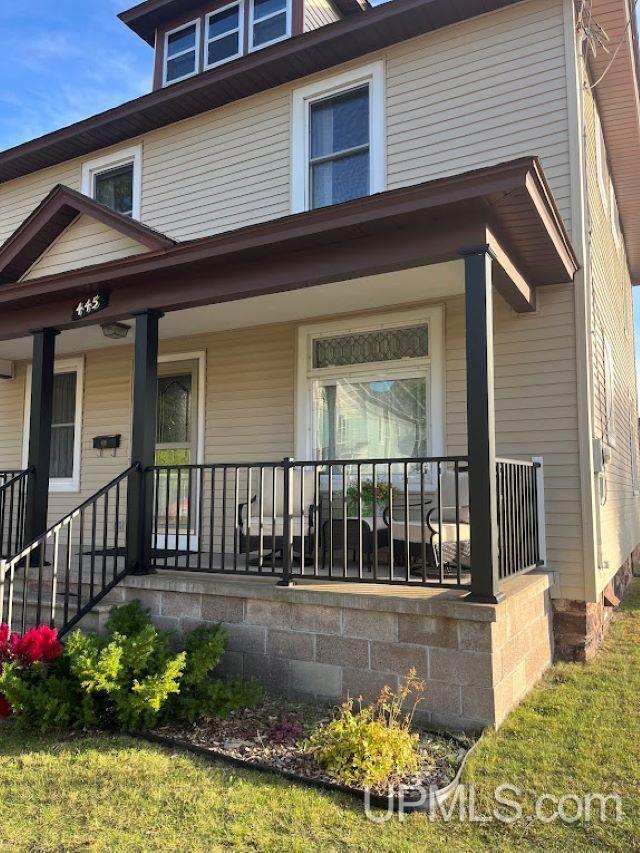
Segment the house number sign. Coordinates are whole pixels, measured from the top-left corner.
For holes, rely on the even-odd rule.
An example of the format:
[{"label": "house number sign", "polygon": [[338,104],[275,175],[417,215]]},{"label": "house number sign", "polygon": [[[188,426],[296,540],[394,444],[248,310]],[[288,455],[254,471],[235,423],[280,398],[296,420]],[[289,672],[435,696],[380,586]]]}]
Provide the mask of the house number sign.
[{"label": "house number sign", "polygon": [[75,321],[83,319],[88,316],[99,312],[105,309],[108,305],[108,294],[104,293],[100,293],[82,300],[76,305],[73,311],[72,318]]}]

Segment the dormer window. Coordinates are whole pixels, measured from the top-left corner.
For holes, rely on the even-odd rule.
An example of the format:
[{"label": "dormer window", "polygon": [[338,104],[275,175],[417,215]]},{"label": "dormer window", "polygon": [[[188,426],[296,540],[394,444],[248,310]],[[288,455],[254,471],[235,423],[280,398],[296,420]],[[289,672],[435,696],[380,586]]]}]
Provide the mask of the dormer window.
[{"label": "dormer window", "polygon": [[234,2],[208,15],[206,21],[206,68],[209,69],[241,56],[243,51],[243,32],[244,2]]},{"label": "dormer window", "polygon": [[165,56],[164,79],[165,84],[174,83],[194,75],[199,72],[200,34],[200,21],[194,21],[167,33],[165,37]]},{"label": "dormer window", "polygon": [[291,32],[291,0],[250,0],[250,49],[254,50],[265,47],[290,36]]}]

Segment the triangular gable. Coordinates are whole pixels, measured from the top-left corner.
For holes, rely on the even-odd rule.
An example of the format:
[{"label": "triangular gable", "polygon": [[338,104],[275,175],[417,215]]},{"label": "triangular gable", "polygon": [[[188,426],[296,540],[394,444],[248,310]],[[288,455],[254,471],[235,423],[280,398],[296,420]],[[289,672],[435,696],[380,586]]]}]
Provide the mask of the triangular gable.
[{"label": "triangular gable", "polygon": [[[74,227],[85,227],[88,218],[102,226],[96,235],[97,240],[104,239],[106,233],[117,233],[124,241],[119,248],[117,256],[123,258],[123,249],[138,247],[128,254],[134,254],[144,251],[165,250],[175,245],[174,241],[162,234],[89,198],[62,185],[58,185],[51,192],[0,248],[0,284],[17,283],[27,272],[31,278],[36,264],[58,240],[73,222]],[[96,263],[94,252],[93,259],[88,254],[86,263],[74,263],[74,267]]]},{"label": "triangular gable", "polygon": [[44,252],[20,280],[25,281],[66,272],[91,265],[104,263],[149,252],[148,248],[130,236],[125,235],[85,214],[80,214]]}]

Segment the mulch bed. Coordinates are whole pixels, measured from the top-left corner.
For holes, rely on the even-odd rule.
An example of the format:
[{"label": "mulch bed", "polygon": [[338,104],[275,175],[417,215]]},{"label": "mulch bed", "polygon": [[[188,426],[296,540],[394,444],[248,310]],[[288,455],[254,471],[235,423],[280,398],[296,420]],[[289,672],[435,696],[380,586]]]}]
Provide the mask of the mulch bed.
[{"label": "mulch bed", "polygon": [[[330,718],[332,709],[285,701],[281,698],[265,697],[258,707],[233,712],[227,719],[214,718],[190,724],[157,727],[152,734],[155,741],[164,741],[173,746],[181,744],[232,761],[290,776],[302,777],[313,784],[334,786],[334,781],[303,747],[303,743],[318,723]],[[420,748],[425,762],[418,774],[396,781],[395,788],[401,787],[404,795],[409,798],[420,793],[419,789],[442,789],[454,781],[467,754],[474,744],[474,739],[459,735],[417,730],[421,735]],[[293,720],[299,730],[294,737],[286,738]],[[382,790],[372,792],[386,796],[388,791]],[[284,734],[286,741],[281,743]]]}]

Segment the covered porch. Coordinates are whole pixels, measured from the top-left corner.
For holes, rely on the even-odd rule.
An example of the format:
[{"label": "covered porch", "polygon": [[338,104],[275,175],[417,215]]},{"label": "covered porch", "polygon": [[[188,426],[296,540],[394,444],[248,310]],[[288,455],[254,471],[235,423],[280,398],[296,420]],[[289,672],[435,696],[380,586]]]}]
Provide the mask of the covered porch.
[{"label": "covered porch", "polygon": [[[495,445],[510,446],[510,434],[496,429],[494,318],[533,314],[544,284],[556,288],[571,281],[577,264],[538,163],[528,160],[306,214],[103,265],[4,286],[0,291],[0,357],[13,365],[31,357],[24,465],[8,465],[1,488],[3,521],[2,616],[21,622],[50,618],[68,630],[128,576],[167,571],[268,578],[285,587],[306,580],[460,590],[468,603],[500,603],[505,580],[546,562],[544,466],[537,448],[499,456]],[[98,430],[85,394],[78,490],[51,493],[52,447],[60,436],[53,392],[57,361],[104,351],[103,329],[119,322],[135,327],[131,403],[121,430]],[[295,328],[286,369],[274,356],[273,369],[290,371],[293,397],[272,427],[273,452],[267,439],[250,455],[251,441],[236,440],[247,424],[229,412],[213,427],[219,412],[208,385],[218,378],[242,396],[243,374],[229,375],[223,353],[252,345],[246,330],[277,325]],[[177,376],[191,376],[187,418],[192,430],[165,418],[161,395]],[[100,470],[113,473],[86,490],[85,457],[114,460]],[[465,380],[455,400],[455,369],[436,361],[437,350],[445,361],[461,345]],[[11,257],[12,274],[34,254],[25,235]],[[127,338],[109,344],[120,356],[121,379],[128,384]],[[98,296],[100,312],[73,319],[75,309]],[[218,330],[222,337],[217,361],[201,338]],[[377,437],[361,425],[362,412],[374,412]],[[266,380],[262,405],[271,409],[273,391]],[[454,341],[451,324],[457,315],[462,337]]]}]

